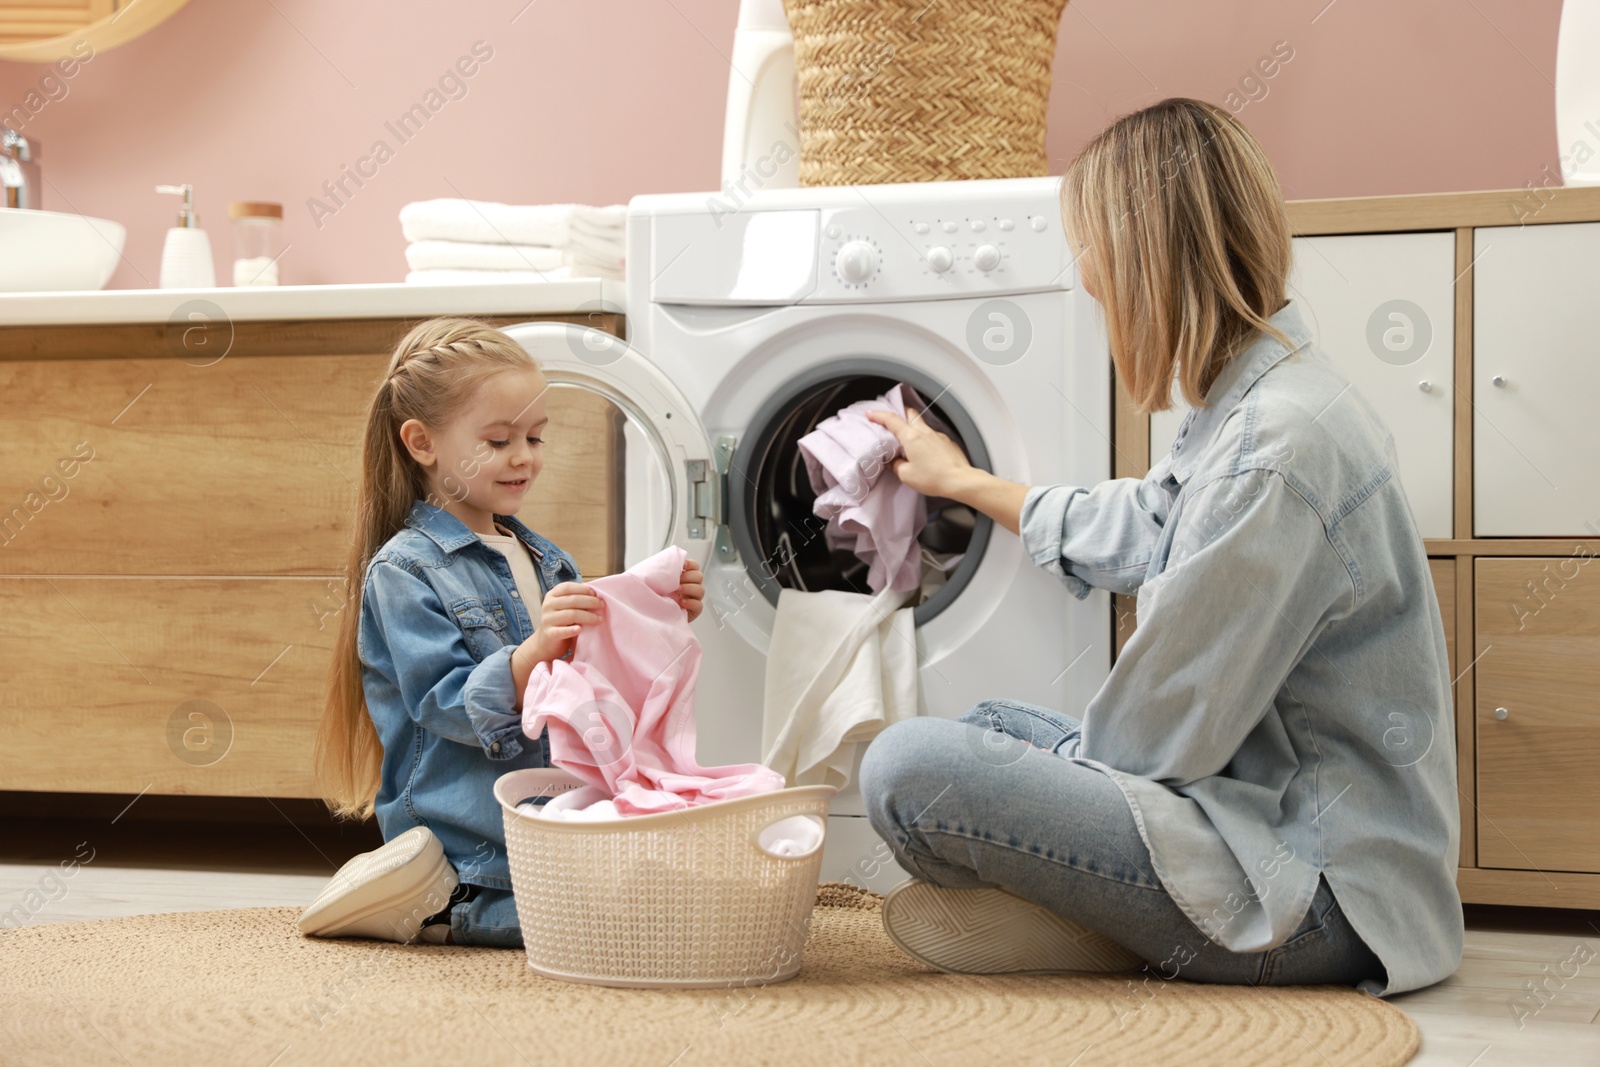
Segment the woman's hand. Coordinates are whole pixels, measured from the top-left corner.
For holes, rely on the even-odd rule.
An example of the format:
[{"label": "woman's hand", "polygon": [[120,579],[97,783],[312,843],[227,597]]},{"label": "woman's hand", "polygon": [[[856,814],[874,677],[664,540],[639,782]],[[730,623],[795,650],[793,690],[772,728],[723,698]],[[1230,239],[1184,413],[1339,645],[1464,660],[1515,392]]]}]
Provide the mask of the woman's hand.
[{"label": "woman's hand", "polygon": [[679,588],[672,596],[688,614],[688,620],[692,623],[702,612],[704,595],[703,574],[697,562],[692,559],[686,559],[684,565]]},{"label": "woman's hand", "polygon": [[900,442],[906,457],[893,462],[893,470],[903,483],[924,495],[945,497],[970,506],[985,514],[1014,534],[1020,533],[1021,510],[1031,487],[1001,478],[971,465],[962,451],[948,436],[931,429],[921,418],[909,423],[891,410],[874,410],[866,413],[867,418],[891,430]]},{"label": "woman's hand", "polygon": [[969,478],[973,468],[960,448],[947,436],[931,428],[921,417],[909,422],[890,410],[872,410],[865,417],[894,432],[906,456],[893,462],[893,470],[903,483],[918,492],[931,496],[953,497],[964,480]]},{"label": "woman's hand", "polygon": [[604,601],[585,584],[576,582],[562,582],[551,589],[542,602],[540,619],[535,632],[523,645],[531,646],[529,663],[549,662],[563,657],[572,646],[572,642],[584,624],[599,624],[603,619]]}]

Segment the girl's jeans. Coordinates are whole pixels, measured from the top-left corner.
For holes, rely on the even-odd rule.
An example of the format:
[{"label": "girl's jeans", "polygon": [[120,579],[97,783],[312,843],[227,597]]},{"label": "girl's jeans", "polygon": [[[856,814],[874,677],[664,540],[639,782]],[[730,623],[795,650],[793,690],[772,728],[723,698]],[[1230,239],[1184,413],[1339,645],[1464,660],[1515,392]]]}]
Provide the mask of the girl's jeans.
[{"label": "girl's jeans", "polygon": [[484,887],[470,900],[452,907],[450,920],[453,940],[456,945],[517,948],[523,947],[524,943],[512,891]]},{"label": "girl's jeans", "polygon": [[1055,755],[1055,750],[1080,732],[1080,721],[1055,711],[1017,701],[993,700],[979,703],[958,720],[924,716],[892,724],[871,742],[860,769],[860,787],[871,823],[905,869],[937,885],[956,888],[999,887],[1114,940],[1141,956],[1153,976],[1219,983],[1277,985],[1331,983],[1350,985],[1386,975],[1382,964],[1349,925],[1324,878],[1302,923],[1282,945],[1262,952],[1237,954],[1210,941],[1176,904],[1159,881],[1124,795],[1110,778],[1094,768]]}]

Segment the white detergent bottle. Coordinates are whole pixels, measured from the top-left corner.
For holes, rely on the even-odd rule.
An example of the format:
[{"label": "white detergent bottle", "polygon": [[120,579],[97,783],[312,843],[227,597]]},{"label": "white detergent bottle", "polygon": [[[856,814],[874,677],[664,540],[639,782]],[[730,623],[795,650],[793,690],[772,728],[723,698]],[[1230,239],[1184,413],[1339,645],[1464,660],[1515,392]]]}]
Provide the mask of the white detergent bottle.
[{"label": "white detergent bottle", "polygon": [[159,185],[154,188],[159,193],[180,195],[183,199],[177,225],[167,231],[161,260],[159,284],[161,288],[210,288],[216,285],[211,246],[207,234],[198,227],[198,219],[193,207],[193,187],[189,184],[177,185]]},{"label": "white detergent bottle", "polygon": [[741,0],[734,38],[725,121],[722,166],[723,180],[745,188],[791,188],[799,186],[800,143],[796,125],[796,69],[793,37],[782,0]]}]

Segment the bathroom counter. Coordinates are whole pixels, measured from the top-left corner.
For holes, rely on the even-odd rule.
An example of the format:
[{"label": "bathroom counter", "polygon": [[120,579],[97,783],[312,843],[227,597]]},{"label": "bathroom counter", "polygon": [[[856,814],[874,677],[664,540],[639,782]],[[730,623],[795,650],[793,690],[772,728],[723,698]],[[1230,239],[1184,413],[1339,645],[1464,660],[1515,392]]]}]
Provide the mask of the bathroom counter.
[{"label": "bathroom counter", "polygon": [[0,326],[166,323],[182,308],[186,317],[196,301],[210,302],[210,315],[236,321],[379,318],[413,319],[446,314],[531,314],[598,309],[621,312],[625,293],[621,282],[599,279],[577,279],[535,283],[505,283],[478,285],[423,285],[400,283],[187,289],[138,289],[60,292],[0,293]]}]

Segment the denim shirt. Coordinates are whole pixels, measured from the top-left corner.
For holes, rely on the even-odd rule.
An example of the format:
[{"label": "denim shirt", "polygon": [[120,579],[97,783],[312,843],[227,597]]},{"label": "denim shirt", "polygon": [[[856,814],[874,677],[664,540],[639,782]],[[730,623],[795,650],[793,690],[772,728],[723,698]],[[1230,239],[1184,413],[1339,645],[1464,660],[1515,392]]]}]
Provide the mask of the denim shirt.
[{"label": "denim shirt", "polygon": [[1168,454],[1142,479],[1115,479],[1093,487],[1032,487],[1021,509],[1021,540],[1032,561],[1059,576],[1080,599],[1094,586],[1137,596],[1138,625],[1099,692],[1084,709],[1082,737],[1065,755],[1105,772],[1122,788],[1165,888],[1209,939],[1236,952],[1259,952],[1282,944],[1306,914],[1321,873],[1352,926],[1387,968],[1387,983],[1362,982],[1368,993],[1389,995],[1441,981],[1458,967],[1464,943],[1463,915],[1456,883],[1460,822],[1450,673],[1444,632],[1423,545],[1398,477],[1392,437],[1366,402],[1317,349],[1294,301],[1269,318],[1295,342],[1292,351],[1265,334],[1223,367],[1201,407],[1190,412]]},{"label": "denim shirt", "polygon": [[[510,665],[511,653],[534,632],[539,605],[524,604],[506,558],[450,513],[418,498],[400,530],[370,559],[364,579],[358,642],[366,703],[384,749],[375,813],[385,841],[415,826],[426,825],[435,833],[463,882],[501,889],[511,889],[501,813],[492,792],[497,777],[512,770],[549,765],[548,733],[535,740],[524,737]],[[510,515],[493,515],[531,550],[543,595],[560,582],[581,580],[572,557]]]}]

